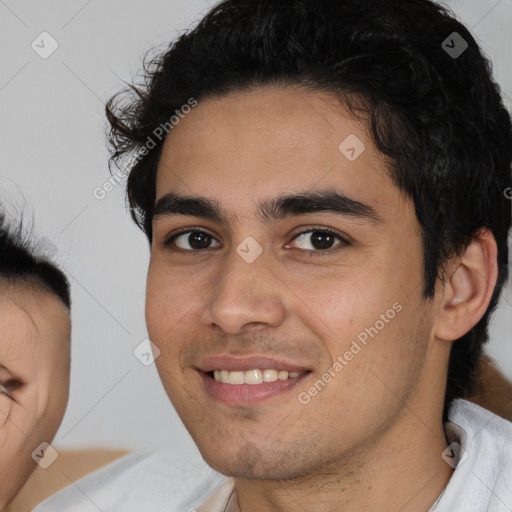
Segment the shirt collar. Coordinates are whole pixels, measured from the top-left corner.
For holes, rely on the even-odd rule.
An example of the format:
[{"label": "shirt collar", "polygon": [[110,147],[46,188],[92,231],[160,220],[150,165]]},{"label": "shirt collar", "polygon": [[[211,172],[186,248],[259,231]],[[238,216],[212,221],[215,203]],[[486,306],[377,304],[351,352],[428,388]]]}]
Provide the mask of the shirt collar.
[{"label": "shirt collar", "polygon": [[230,477],[211,495],[198,507],[197,512],[240,512],[237,499],[236,500],[235,485],[235,478]]}]

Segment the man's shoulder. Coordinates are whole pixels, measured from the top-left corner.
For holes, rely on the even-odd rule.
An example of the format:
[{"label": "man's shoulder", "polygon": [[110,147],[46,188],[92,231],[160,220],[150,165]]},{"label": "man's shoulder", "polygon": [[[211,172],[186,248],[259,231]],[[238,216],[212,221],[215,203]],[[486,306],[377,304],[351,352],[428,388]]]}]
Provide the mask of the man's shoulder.
[{"label": "man's shoulder", "polygon": [[[512,508],[512,423],[477,405],[458,398],[453,404],[449,413],[450,422],[446,429],[450,444],[442,455],[448,464],[455,463],[455,470],[436,511],[465,512],[509,512]],[[456,439],[449,439],[451,434]]]},{"label": "man's shoulder", "polygon": [[192,458],[178,457],[171,451],[156,451],[140,450],[125,456],[78,481],[46,500],[33,510],[36,512],[55,512],[72,510],[78,512],[97,512],[98,508],[102,510],[127,512],[145,510],[150,511],[154,510],[185,511],[194,509],[219,487],[228,478],[212,469],[199,457]]},{"label": "man's shoulder", "polygon": [[474,468],[488,472],[489,463],[492,459],[493,474],[498,475],[503,472],[512,482],[512,422],[505,419],[473,403],[460,399],[455,401],[450,411],[449,418],[453,425],[458,426],[462,437],[460,444],[465,452],[465,459],[469,460]]},{"label": "man's shoulder", "polygon": [[468,401],[461,399],[456,399],[450,409],[449,416],[449,421],[458,426],[464,430],[470,446],[480,446],[484,444],[491,444],[497,448],[504,457],[512,457],[512,422],[507,420],[480,406]]}]

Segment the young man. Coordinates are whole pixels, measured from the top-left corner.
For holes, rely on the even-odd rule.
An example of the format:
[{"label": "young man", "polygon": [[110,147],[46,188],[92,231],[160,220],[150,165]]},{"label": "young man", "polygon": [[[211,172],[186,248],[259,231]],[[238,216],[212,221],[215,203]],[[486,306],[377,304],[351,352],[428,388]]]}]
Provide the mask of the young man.
[{"label": "young man", "polygon": [[128,192],[132,215],[152,243],[145,312],[150,337],[161,353],[156,362],[164,387],[207,464],[216,471],[187,471],[167,456],[124,459],[83,482],[75,500],[71,491],[39,510],[94,510],[87,499],[103,510],[197,510],[207,512],[297,511],[472,512],[512,510],[512,424],[463,399],[472,391],[488,323],[507,275],[512,145],[512,125],[486,61],[469,31],[443,8],[427,0],[225,0],[148,68],[147,85],[127,102],[125,96],[108,104],[114,162],[129,169]]}]

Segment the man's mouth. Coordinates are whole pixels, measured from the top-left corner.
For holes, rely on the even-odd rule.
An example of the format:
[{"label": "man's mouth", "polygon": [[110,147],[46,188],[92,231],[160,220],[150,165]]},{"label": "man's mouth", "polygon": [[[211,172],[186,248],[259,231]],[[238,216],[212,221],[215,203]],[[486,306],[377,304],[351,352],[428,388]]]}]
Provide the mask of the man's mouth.
[{"label": "man's mouth", "polygon": [[285,381],[289,379],[294,379],[299,377],[302,373],[297,371],[289,372],[285,370],[269,369],[256,369],[241,371],[217,370],[219,369],[209,372],[216,382],[235,385],[247,384],[256,385],[268,382]]},{"label": "man's mouth", "polygon": [[292,389],[300,382],[311,373],[311,370],[299,364],[287,361],[261,356],[243,356],[225,355],[206,358],[199,364],[197,370],[205,386],[205,390],[211,398],[229,405],[253,405],[281,394]]}]

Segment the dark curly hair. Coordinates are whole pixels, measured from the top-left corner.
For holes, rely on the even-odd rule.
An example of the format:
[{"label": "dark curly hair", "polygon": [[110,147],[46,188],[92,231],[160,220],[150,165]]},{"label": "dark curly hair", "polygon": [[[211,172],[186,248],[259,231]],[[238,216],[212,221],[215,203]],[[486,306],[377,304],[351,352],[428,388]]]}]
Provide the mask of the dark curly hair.
[{"label": "dark curly hair", "polygon": [[[132,217],[151,242],[157,166],[165,137],[156,137],[158,127],[189,101],[267,85],[305,87],[311,90],[333,93],[367,126],[375,145],[382,154],[392,181],[414,201],[416,215],[422,228],[425,300],[433,297],[436,278],[443,279],[443,265],[450,257],[460,255],[483,227],[492,231],[498,246],[499,279],[487,312],[473,329],[453,344],[449,364],[444,413],[444,420],[454,398],[467,396],[473,388],[478,360],[488,336],[487,325],[507,276],[508,255],[507,236],[511,221],[511,208],[505,192],[511,185],[512,134],[511,119],[501,99],[500,90],[492,78],[491,65],[467,30],[448,9],[427,0],[225,0],[214,7],[198,25],[145,64],[142,80],[110,99],[106,108],[111,156],[109,165],[128,170],[127,195]],[[148,140],[156,147],[148,151]]]},{"label": "dark curly hair", "polygon": [[27,235],[23,233],[23,224],[20,220],[16,225],[8,222],[4,213],[0,211],[0,290],[7,285],[27,285],[31,287],[39,287],[47,290],[59,298],[69,311],[71,305],[70,288],[68,279],[62,271],[54,264],[43,257],[37,255],[37,250]]}]

